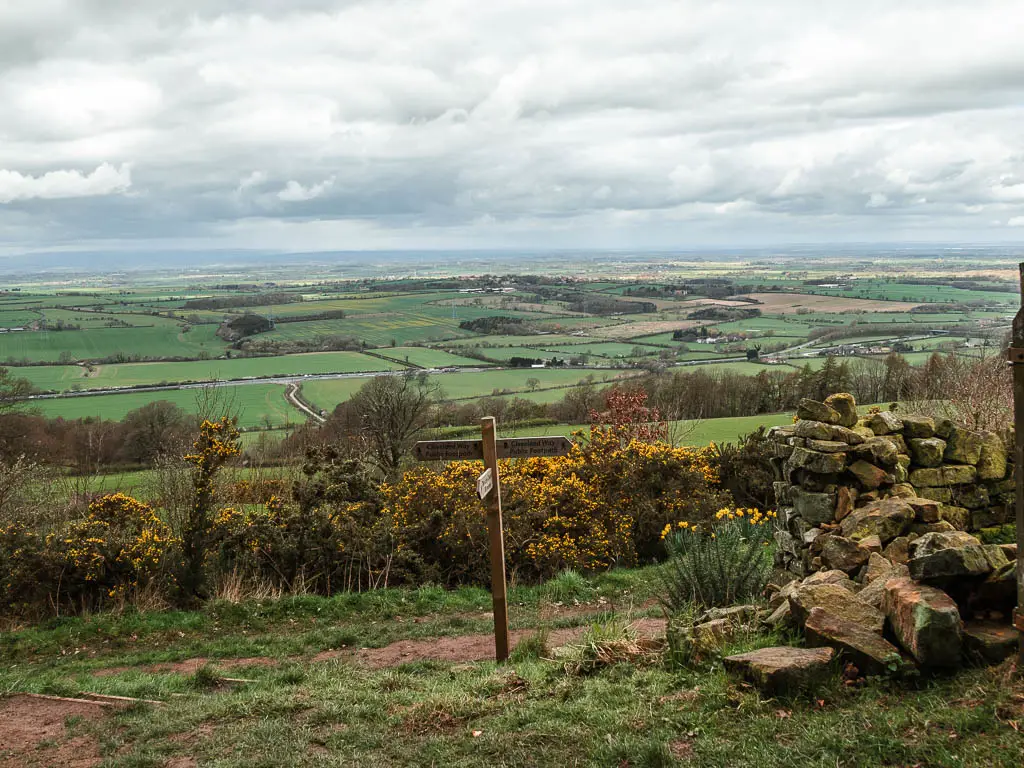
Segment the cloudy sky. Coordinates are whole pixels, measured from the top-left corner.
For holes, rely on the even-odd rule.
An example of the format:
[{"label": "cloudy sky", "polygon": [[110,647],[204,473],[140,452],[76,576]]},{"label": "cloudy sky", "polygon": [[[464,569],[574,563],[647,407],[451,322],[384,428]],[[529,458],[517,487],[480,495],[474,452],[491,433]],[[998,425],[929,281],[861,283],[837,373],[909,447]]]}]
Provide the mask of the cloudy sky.
[{"label": "cloudy sky", "polygon": [[110,250],[258,248],[301,251],[382,248],[585,247],[654,248],[799,242],[1024,241],[1024,0],[772,0],[415,0],[0,0],[0,253],[67,249]]}]

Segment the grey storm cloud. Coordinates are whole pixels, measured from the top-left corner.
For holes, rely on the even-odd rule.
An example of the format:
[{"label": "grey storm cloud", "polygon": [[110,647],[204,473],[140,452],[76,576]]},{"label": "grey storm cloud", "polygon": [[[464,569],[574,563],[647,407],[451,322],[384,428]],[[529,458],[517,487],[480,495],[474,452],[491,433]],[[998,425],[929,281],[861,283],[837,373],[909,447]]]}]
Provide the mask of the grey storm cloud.
[{"label": "grey storm cloud", "polygon": [[1024,2],[1011,0],[731,2],[564,0],[177,0],[37,0],[0,5],[0,247],[6,252],[46,248],[139,247],[317,249],[393,247],[596,246],[658,247],[753,242],[909,239],[1019,240],[1024,233]]}]

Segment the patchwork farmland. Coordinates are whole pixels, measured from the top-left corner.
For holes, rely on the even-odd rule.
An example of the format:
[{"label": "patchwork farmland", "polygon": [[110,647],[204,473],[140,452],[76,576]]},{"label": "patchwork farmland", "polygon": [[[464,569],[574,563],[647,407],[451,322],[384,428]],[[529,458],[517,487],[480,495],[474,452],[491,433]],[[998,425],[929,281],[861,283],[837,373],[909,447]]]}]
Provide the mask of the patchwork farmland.
[{"label": "patchwork farmland", "polygon": [[39,394],[25,405],[48,417],[117,419],[144,403],[163,399],[193,410],[194,385],[207,384],[235,402],[242,424],[248,428],[292,426],[308,419],[284,394],[290,381],[304,401],[325,412],[348,400],[370,377],[406,372],[426,376],[443,399],[458,404],[487,398],[553,404],[581,385],[602,387],[613,381],[672,371],[746,376],[820,370],[830,356],[866,365],[896,353],[912,365],[923,365],[935,352],[977,359],[1000,344],[1018,297],[1000,263],[977,265],[967,283],[955,273],[908,261],[901,276],[880,276],[863,267],[821,259],[783,270],[737,262],[675,263],[655,279],[624,276],[614,264],[588,282],[560,276],[444,279],[304,279],[290,273],[274,284],[207,285],[201,280],[133,279],[120,286],[82,284],[72,292],[37,282],[0,293],[0,358],[14,376],[28,380]]}]

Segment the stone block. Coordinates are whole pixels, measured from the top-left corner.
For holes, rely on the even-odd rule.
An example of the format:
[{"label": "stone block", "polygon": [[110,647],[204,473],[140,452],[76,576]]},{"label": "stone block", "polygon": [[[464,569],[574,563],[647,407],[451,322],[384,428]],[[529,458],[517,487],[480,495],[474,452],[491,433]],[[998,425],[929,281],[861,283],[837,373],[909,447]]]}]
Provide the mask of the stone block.
[{"label": "stone block", "polygon": [[882,469],[864,460],[859,460],[850,465],[848,470],[865,489],[872,490],[877,489],[886,481],[887,473]]},{"label": "stone block", "polygon": [[859,445],[852,448],[852,456],[883,467],[892,469],[897,463],[897,458],[900,452],[899,448],[893,440],[887,436],[872,438]]},{"label": "stone block", "polygon": [[932,437],[933,438],[913,438],[909,440],[909,445],[914,462],[921,467],[927,468],[936,467],[942,465],[946,443],[940,439]]},{"label": "stone block", "polygon": [[831,424],[839,424],[841,418],[838,412],[829,406],[821,402],[816,401],[806,398],[804,398],[799,401],[796,414],[798,419],[802,420],[806,419]]},{"label": "stone block", "polygon": [[[944,582],[948,580],[984,576],[992,572],[996,558],[986,551],[986,547],[969,546],[965,547],[942,549],[931,554],[912,558],[908,564],[911,577],[922,582]],[[993,547],[994,552],[1002,554],[998,547]],[[1004,564],[1004,560],[998,563]]]},{"label": "stone block", "polygon": [[906,536],[899,536],[894,539],[887,545],[883,551],[883,556],[891,562],[895,564],[905,564],[910,560],[909,550],[910,538]]},{"label": "stone block", "polygon": [[1007,447],[1003,440],[995,433],[990,431],[985,431],[981,433],[981,450],[977,467],[979,480],[1000,480],[1006,476],[1008,455]]},{"label": "stone block", "polygon": [[952,490],[948,487],[917,487],[917,492],[920,497],[933,500],[947,504],[952,502]]},{"label": "stone block", "polygon": [[821,549],[821,558],[824,565],[829,569],[838,570],[848,573],[853,573],[859,570],[867,562],[870,552],[860,546],[852,540],[837,536],[829,536]]},{"label": "stone block", "polygon": [[968,485],[959,487],[954,490],[954,498],[957,505],[969,509],[975,509],[986,507],[990,504],[990,499],[987,488],[982,485]]},{"label": "stone block", "polygon": [[941,550],[965,547],[979,547],[983,544],[979,539],[963,531],[954,531],[945,533],[929,533],[920,537],[909,543],[908,550],[911,558],[925,557]]},{"label": "stone block", "polygon": [[858,546],[869,553],[881,553],[883,548],[880,538],[876,535],[871,535],[862,539],[858,542]]},{"label": "stone block", "polygon": [[1016,562],[1014,558],[1006,561],[990,573],[982,583],[977,586],[970,598],[970,602],[972,609],[1012,611],[1016,604]]},{"label": "stone block", "polygon": [[790,468],[802,468],[814,473],[821,474],[839,473],[845,469],[846,457],[844,453],[822,453],[801,448],[794,448],[788,460]]},{"label": "stone block", "polygon": [[962,646],[962,623],[956,603],[942,591],[932,587],[917,584],[910,579],[890,579],[885,585],[882,608],[899,642],[924,667],[957,667],[960,662]]},{"label": "stone block", "polygon": [[857,491],[849,486],[840,486],[837,491],[836,498],[836,506],[834,516],[834,520],[838,522],[842,521],[854,508],[857,496]]},{"label": "stone block", "polygon": [[909,482],[916,487],[943,487],[973,483],[977,478],[977,470],[973,465],[947,464],[936,468],[921,468],[911,470],[909,474]]},{"label": "stone block", "polygon": [[941,518],[939,516],[941,504],[934,500],[915,496],[904,499],[914,512],[915,520],[919,522],[928,523],[936,522]]},{"label": "stone block", "polygon": [[896,482],[898,483],[888,490],[890,496],[909,499],[917,498],[917,491],[908,483]]},{"label": "stone block", "polygon": [[808,449],[825,453],[836,453],[849,451],[853,448],[848,443],[840,441],[809,439],[805,442]]},{"label": "stone block", "polygon": [[855,510],[840,523],[840,531],[844,537],[857,541],[876,534],[884,544],[901,535],[914,518],[914,511],[904,500],[896,498],[886,498]]},{"label": "stone block", "polygon": [[903,422],[893,411],[883,411],[878,413],[870,415],[867,419],[867,426],[877,435],[885,435],[902,431],[903,427]]},{"label": "stone block", "polygon": [[773,628],[778,629],[784,629],[792,626],[793,622],[790,604],[788,600],[784,600],[779,604],[765,620],[764,623]]},{"label": "stone block", "polygon": [[794,433],[798,437],[820,440],[832,440],[833,433],[833,429],[832,425],[817,421],[811,420],[801,420],[796,423]]},{"label": "stone block", "polygon": [[825,405],[833,409],[839,415],[838,424],[845,427],[852,427],[857,423],[858,418],[856,402],[853,396],[848,393],[836,393],[827,397],[824,402]]},{"label": "stone block", "polygon": [[799,487],[790,488],[790,495],[795,513],[812,526],[833,522],[834,517],[836,500],[834,495],[825,493],[817,493],[805,491]]},{"label": "stone block", "polygon": [[[869,584],[880,579],[885,580],[900,576],[909,575],[909,571],[905,565],[899,565],[892,562],[881,554],[872,552],[869,557],[867,565],[863,572],[863,584]],[[862,598],[862,590],[857,596]]]},{"label": "stone block", "polygon": [[723,658],[723,663],[726,670],[747,680],[769,695],[788,694],[811,688],[827,676],[834,651],[830,647],[814,648],[799,648],[788,646],[779,646]]},{"label": "stone block", "polygon": [[980,459],[982,447],[982,433],[955,426],[949,436],[944,456],[946,461],[955,464],[976,465]]},{"label": "stone block", "polygon": [[898,649],[873,630],[839,617],[832,613],[826,608],[815,607],[809,613],[804,629],[809,647],[831,647],[838,653],[840,658],[850,661],[865,675],[876,675],[885,673],[891,666],[898,666],[902,664],[902,658]]},{"label": "stone block", "polygon": [[944,521],[948,523],[958,530],[965,531],[970,527],[971,517],[970,511],[963,507],[948,505],[940,505],[939,514],[940,521]]},{"label": "stone block", "polygon": [[903,434],[908,438],[932,438],[935,434],[935,423],[932,418],[918,415],[904,415],[900,417],[903,422]]},{"label": "stone block", "polygon": [[908,529],[907,533],[916,536],[921,536],[935,532],[949,532],[959,530],[948,521],[940,520],[932,523],[913,523]]},{"label": "stone block", "polygon": [[967,623],[963,629],[963,642],[965,654],[971,660],[986,664],[997,665],[1017,652],[1020,640],[1018,631],[1010,626],[992,623]]},{"label": "stone block", "polygon": [[850,445],[859,445],[865,441],[865,437],[852,429],[847,428],[839,425],[831,425],[831,440],[845,442]]},{"label": "stone block", "polygon": [[825,608],[835,615],[881,634],[884,627],[885,617],[880,611],[864,602],[845,588],[834,584],[805,584],[798,587],[789,599],[794,618],[799,625],[804,625],[811,610],[816,607]]},{"label": "stone block", "polygon": [[787,595],[787,599],[801,586],[805,585],[824,584],[829,584],[842,587],[852,594],[856,591],[856,585],[845,572],[838,570],[820,570],[809,576],[801,582],[795,583],[793,589],[789,595]]},{"label": "stone block", "polygon": [[850,429],[854,432],[859,435],[865,440],[870,439],[876,436],[874,432],[867,426],[859,423],[860,424]]}]

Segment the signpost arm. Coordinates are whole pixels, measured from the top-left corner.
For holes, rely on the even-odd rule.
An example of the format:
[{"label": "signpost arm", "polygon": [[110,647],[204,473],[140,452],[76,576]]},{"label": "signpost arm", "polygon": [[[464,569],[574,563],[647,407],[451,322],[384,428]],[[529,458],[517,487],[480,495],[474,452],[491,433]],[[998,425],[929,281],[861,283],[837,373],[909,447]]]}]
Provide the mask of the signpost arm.
[{"label": "signpost arm", "polygon": [[[1010,360],[1013,378],[1015,442],[1015,457],[1014,468],[1016,479],[1016,529],[1017,551],[1016,573],[1017,589],[1017,608],[1014,615],[1014,623],[1020,634],[1018,658],[1018,672],[1024,675],[1024,293],[1022,293],[1021,306],[1014,320],[1010,353]],[[1020,263],[1021,288],[1024,292],[1024,263]]]},{"label": "signpost arm", "polygon": [[485,468],[492,471],[493,487],[483,500],[487,511],[487,523],[489,539],[492,585],[492,599],[494,620],[496,659],[500,662],[507,660],[509,653],[509,638],[503,528],[501,504],[501,485],[497,462],[496,425],[494,417],[481,418],[483,457]]}]

